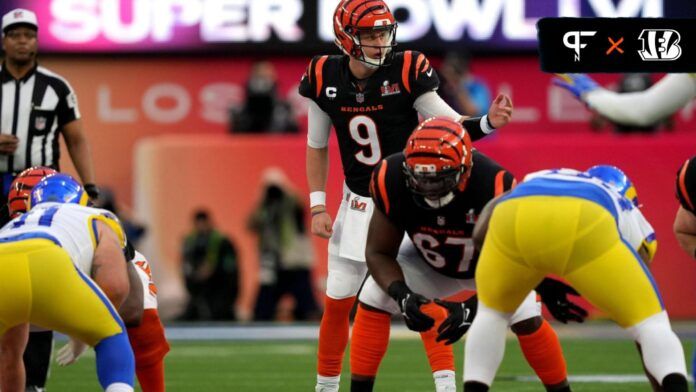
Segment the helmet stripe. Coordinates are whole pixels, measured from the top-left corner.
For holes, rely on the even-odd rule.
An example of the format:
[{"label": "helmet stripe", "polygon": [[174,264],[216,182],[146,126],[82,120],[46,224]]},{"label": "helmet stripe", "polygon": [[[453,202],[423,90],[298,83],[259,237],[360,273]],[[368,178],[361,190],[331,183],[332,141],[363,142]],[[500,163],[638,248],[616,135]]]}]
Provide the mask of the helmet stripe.
[{"label": "helmet stripe", "polygon": [[[377,11],[384,8],[383,4],[373,6],[369,6],[367,5],[371,3],[369,2],[364,4],[366,8],[357,18],[355,23],[356,27],[364,17],[374,11]],[[381,3],[381,1],[372,1],[377,3]]]}]

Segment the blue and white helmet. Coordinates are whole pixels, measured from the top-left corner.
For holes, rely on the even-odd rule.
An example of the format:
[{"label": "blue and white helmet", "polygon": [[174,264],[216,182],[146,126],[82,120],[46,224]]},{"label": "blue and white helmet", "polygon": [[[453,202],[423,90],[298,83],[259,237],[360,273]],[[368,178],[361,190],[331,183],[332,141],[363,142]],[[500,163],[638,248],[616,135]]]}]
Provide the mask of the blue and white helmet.
[{"label": "blue and white helmet", "polygon": [[593,177],[598,179],[614,188],[623,196],[632,202],[636,206],[640,206],[638,199],[636,189],[632,182],[624,172],[616,166],[608,165],[597,165],[588,169],[586,173]]},{"label": "blue and white helmet", "polygon": [[47,202],[70,203],[86,206],[89,201],[89,197],[77,180],[66,174],[59,173],[44,177],[38,184],[34,186],[29,199],[29,208],[39,204]]}]

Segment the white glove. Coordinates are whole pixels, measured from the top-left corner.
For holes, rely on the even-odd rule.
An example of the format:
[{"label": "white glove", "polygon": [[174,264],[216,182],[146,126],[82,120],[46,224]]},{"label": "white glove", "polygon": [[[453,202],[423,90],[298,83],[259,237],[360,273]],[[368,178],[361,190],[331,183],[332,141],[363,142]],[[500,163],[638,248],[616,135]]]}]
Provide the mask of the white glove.
[{"label": "white glove", "polygon": [[67,366],[73,364],[84,352],[88,346],[88,345],[80,341],[71,338],[67,344],[60,348],[56,356],[57,363],[61,366]]}]

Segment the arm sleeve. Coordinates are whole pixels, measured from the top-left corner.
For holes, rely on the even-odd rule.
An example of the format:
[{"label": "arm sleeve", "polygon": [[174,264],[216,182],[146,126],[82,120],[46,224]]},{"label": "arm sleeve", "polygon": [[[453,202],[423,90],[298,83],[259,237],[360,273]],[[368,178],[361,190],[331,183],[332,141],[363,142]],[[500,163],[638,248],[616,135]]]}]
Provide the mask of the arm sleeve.
[{"label": "arm sleeve", "polygon": [[618,93],[603,89],[597,89],[586,94],[585,100],[589,107],[614,122],[627,125],[646,126],[653,124],[671,115],[686,104],[696,96],[696,81],[691,74],[669,74],[645,91],[630,93]]},{"label": "arm sleeve", "polygon": [[414,102],[413,106],[424,118],[437,117],[448,117],[455,121],[459,121],[462,116],[453,109],[434,91],[429,91],[419,96]]},{"label": "arm sleeve", "polygon": [[308,117],[308,125],[307,146],[318,149],[327,147],[332,123],[330,118],[327,113],[322,110],[314,101],[310,100],[309,102]]}]

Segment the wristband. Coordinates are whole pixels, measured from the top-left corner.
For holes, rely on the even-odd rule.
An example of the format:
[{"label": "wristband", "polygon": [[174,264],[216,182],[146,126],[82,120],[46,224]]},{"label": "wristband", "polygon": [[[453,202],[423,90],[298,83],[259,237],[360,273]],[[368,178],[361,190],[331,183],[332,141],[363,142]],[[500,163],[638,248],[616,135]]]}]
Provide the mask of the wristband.
[{"label": "wristband", "polygon": [[482,116],[480,124],[483,133],[488,134],[492,133],[496,128],[492,125],[489,119],[489,117],[486,113],[486,115]]},{"label": "wristband", "polygon": [[326,203],[326,193],[323,191],[315,191],[310,193],[310,208],[312,208],[316,206],[325,205]]}]

